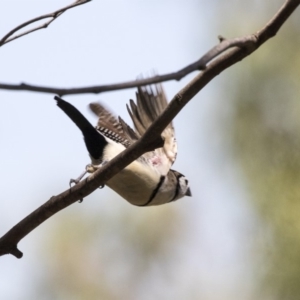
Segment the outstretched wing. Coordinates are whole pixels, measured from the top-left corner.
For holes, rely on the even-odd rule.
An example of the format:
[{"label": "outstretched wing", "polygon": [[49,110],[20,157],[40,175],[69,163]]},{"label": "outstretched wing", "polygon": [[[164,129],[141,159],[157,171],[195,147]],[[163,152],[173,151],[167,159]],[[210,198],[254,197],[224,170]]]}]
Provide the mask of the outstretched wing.
[{"label": "outstretched wing", "polygon": [[[150,126],[161,114],[167,106],[168,104],[165,94],[161,85],[155,85],[155,88],[150,87],[139,87],[136,96],[136,105],[133,100],[130,100],[130,108],[127,104],[127,109],[132,120],[137,133],[138,133],[141,137]],[[171,167],[175,160],[177,155],[177,146],[173,124],[171,122],[165,129],[162,133],[162,136],[164,140],[164,146],[155,150],[155,159],[159,168],[164,172],[162,173],[167,173]]]},{"label": "outstretched wing", "polygon": [[[165,94],[161,85],[155,85],[154,89],[149,86],[147,87],[139,87],[136,96],[136,103],[132,100],[130,100],[130,108],[127,104],[127,109],[135,127],[135,131],[120,117],[118,118],[113,115],[109,110],[99,103],[91,103],[90,108],[99,118],[96,128],[100,133],[114,141],[123,144],[126,148],[139,139],[156,119],[157,119],[168,105]],[[145,154],[141,157],[150,163],[162,174],[166,175],[169,171],[176,158],[177,152],[177,145],[175,137],[174,128],[171,122],[162,133],[162,136],[164,140],[164,146],[153,151]]]},{"label": "outstretched wing", "polygon": [[116,142],[123,144],[126,148],[139,138],[135,132],[119,117],[118,119],[106,108],[100,103],[91,103],[89,106],[93,113],[94,113],[99,117],[96,129],[105,136]]}]

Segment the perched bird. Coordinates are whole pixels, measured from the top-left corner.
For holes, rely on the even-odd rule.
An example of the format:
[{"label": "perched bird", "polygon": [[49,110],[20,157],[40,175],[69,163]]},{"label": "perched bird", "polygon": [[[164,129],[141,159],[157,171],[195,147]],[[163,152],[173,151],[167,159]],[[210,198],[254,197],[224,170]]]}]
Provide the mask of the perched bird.
[{"label": "perched bird", "polygon": [[[127,105],[127,109],[134,124],[135,131],[121,119],[123,118],[117,118],[107,109],[101,103],[90,103],[90,109],[99,117],[97,126],[93,127],[87,119],[71,104],[56,96],[57,104],[71,119],[78,127],[82,132],[86,146],[90,156],[92,164],[87,166],[87,172],[92,172],[109,161],[140,138],[149,127],[163,111],[167,105],[165,93],[160,85],[156,85],[154,89],[150,87],[141,87],[136,94],[136,103],[130,99],[130,105]],[[172,123],[170,123],[162,133],[164,141],[163,147],[154,150],[146,153],[133,162],[108,181],[105,184],[116,192],[130,203],[139,206],[145,206],[158,205],[171,202],[186,196],[191,196],[191,192],[189,186],[188,181],[185,176],[170,168],[176,159],[177,151],[177,146]],[[79,180],[85,175],[83,173]]]}]

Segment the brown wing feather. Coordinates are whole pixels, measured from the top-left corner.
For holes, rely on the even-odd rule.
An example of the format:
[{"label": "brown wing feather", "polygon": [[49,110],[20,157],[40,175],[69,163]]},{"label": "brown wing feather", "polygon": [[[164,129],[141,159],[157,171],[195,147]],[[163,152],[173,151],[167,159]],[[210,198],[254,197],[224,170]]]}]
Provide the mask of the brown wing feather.
[{"label": "brown wing feather", "polygon": [[[136,129],[141,136],[150,126],[161,114],[167,106],[168,104],[166,97],[161,85],[155,85],[155,91],[150,87],[138,87],[138,93],[136,93],[136,104],[130,99],[130,106],[131,107],[127,106],[128,111],[132,119]],[[173,129],[172,122],[167,126]]]},{"label": "brown wing feather", "polygon": [[[150,126],[161,114],[168,105],[166,97],[161,85],[155,85],[155,87],[139,87],[136,96],[136,104],[132,99],[127,107],[128,112],[134,124],[135,131],[119,117],[118,119],[107,109],[101,103],[91,103],[90,108],[99,118],[97,128],[102,134],[111,139],[122,144],[127,147],[140,138]],[[161,174],[167,174],[171,166],[175,161],[177,153],[177,145],[174,133],[174,129],[171,122],[162,133],[165,142],[163,147],[143,155],[145,159],[152,162],[159,169],[161,169]]]},{"label": "brown wing feather", "polygon": [[97,130],[107,137],[113,140],[122,144],[127,148],[133,141],[133,133],[132,135],[133,130],[122,120],[118,119],[106,108],[100,103],[91,103],[89,106],[93,113],[97,115],[99,119],[96,128]]},{"label": "brown wing feather", "polygon": [[[167,106],[168,104],[165,94],[161,85],[155,85],[154,89],[150,86],[146,87],[139,87],[136,96],[136,104],[130,99],[130,108],[127,104],[127,109],[132,120],[135,128],[141,137],[150,126],[161,114]],[[174,162],[176,158],[177,152],[177,145],[175,137],[174,128],[172,122],[171,122],[162,133],[162,137],[164,138],[165,142],[163,147],[156,150],[158,157],[160,157],[165,161],[162,163],[166,169],[164,170],[168,170]],[[164,160],[166,157],[167,161]]]},{"label": "brown wing feather", "polygon": [[133,142],[139,139],[140,137],[140,135],[131,128],[120,116],[119,118],[119,122],[122,126],[124,133],[124,134],[127,138],[128,139],[132,141]]},{"label": "brown wing feather", "polygon": [[118,133],[121,137],[124,134],[123,129],[117,118],[106,108],[100,103],[91,103],[89,106],[93,113],[95,113],[98,117],[98,127],[104,127],[112,131]]},{"label": "brown wing feather", "polygon": [[133,122],[137,133],[141,136],[143,135],[146,130],[145,126],[142,122],[141,117],[140,119],[140,114],[138,110],[137,106],[132,99],[131,101],[130,99],[130,108],[127,104],[127,109],[130,116]]}]

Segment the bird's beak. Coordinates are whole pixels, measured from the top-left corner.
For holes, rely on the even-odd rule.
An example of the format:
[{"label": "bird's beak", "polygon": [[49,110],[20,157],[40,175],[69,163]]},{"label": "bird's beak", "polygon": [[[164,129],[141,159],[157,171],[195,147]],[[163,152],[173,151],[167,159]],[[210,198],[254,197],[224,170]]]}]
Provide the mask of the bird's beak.
[{"label": "bird's beak", "polygon": [[192,194],[190,188],[188,188],[185,194],[185,196],[192,196]]}]

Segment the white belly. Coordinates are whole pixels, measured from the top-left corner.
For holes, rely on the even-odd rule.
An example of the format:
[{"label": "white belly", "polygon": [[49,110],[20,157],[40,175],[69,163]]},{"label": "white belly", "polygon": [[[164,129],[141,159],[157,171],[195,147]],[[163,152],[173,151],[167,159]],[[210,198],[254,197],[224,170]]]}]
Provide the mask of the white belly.
[{"label": "white belly", "polygon": [[[159,170],[150,164],[149,165],[140,161],[134,161],[107,182],[106,185],[112,189],[130,203],[134,205],[145,205],[151,197],[154,190],[156,189],[161,177]],[[166,203],[170,201],[174,192],[173,190],[168,190],[167,179],[165,180],[156,196],[151,201],[150,205],[154,205]],[[103,156],[103,160],[109,161],[125,149],[124,145],[110,141],[110,144],[105,149]]]},{"label": "white belly", "polygon": [[125,199],[132,204],[137,205],[141,205],[145,204],[149,200],[159,181],[160,175],[152,168],[146,166],[139,162],[135,161],[108,181],[106,185],[112,189]]}]

